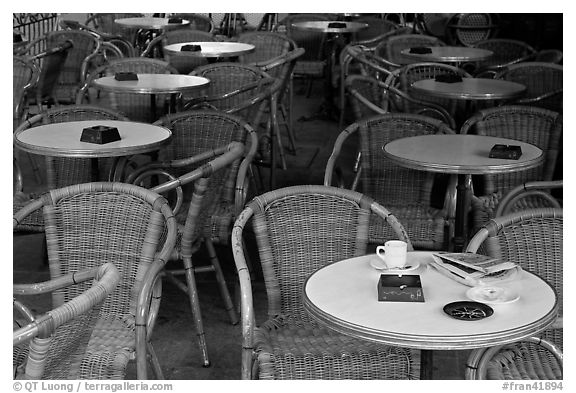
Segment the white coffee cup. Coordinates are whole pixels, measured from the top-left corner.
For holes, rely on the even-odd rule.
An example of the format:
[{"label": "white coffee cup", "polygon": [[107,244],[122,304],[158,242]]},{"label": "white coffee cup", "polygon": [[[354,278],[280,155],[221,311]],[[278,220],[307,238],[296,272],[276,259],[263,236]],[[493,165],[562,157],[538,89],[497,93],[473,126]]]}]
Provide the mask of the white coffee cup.
[{"label": "white coffee cup", "polygon": [[407,243],[403,241],[397,240],[391,240],[386,242],[384,246],[377,246],[376,251],[377,256],[383,260],[388,268],[400,268],[405,266],[407,261]]}]

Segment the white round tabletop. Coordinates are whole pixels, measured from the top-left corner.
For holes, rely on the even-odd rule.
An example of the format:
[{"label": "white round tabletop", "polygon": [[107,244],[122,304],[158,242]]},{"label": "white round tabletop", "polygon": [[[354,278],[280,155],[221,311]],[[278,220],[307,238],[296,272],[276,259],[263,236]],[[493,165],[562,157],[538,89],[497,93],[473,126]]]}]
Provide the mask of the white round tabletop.
[{"label": "white round tabletop", "polygon": [[[463,134],[452,134],[450,135],[423,135],[397,139],[386,144],[382,149],[385,156],[403,167],[419,170],[424,170],[432,172],[469,175],[514,172],[533,168],[543,163],[544,157],[542,150],[535,146],[524,142],[510,139],[487,136]],[[489,157],[490,149],[497,144],[520,146],[522,153],[519,159],[502,159]]]},{"label": "white round tabletop", "polygon": [[368,28],[368,24],[364,23],[357,22],[341,21],[305,21],[301,22],[296,22],[291,25],[297,29],[314,31],[328,33],[347,33],[356,32]]},{"label": "white round tabletop", "polygon": [[123,18],[115,19],[115,23],[116,23],[125,27],[137,28],[146,29],[162,29],[170,27],[182,26],[190,24],[190,20],[183,19],[179,22],[170,22],[170,18],[148,17],[133,17],[129,18]]},{"label": "white round tabletop", "polygon": [[182,93],[196,91],[207,87],[210,82],[207,78],[196,76],[177,74],[137,74],[138,80],[128,80],[120,81],[115,79],[112,75],[94,79],[93,83],[96,87],[104,90],[116,92],[150,94],[155,94]]},{"label": "white round tabletop", "polygon": [[425,79],[416,81],[410,85],[410,89],[417,92],[443,98],[470,100],[493,100],[510,99],[519,97],[525,92],[526,88],[524,85],[514,82],[496,79],[474,78],[462,78],[461,82],[448,83],[444,82],[439,82],[433,79]]},{"label": "white round tabletop", "polygon": [[[234,57],[253,52],[255,50],[255,46],[247,43],[233,42],[186,42],[182,43],[176,43],[167,45],[162,49],[173,55],[185,56],[218,58],[223,57]],[[196,45],[200,46],[200,50],[195,51],[187,50],[182,51],[182,47],[187,45]]]},{"label": "white round tabletop", "polygon": [[499,284],[511,286],[520,294],[519,299],[511,303],[490,305],[494,312],[491,316],[478,320],[456,320],[442,310],[446,304],[458,301],[470,301],[465,294],[470,288],[451,279],[438,272],[428,264],[433,258],[431,252],[417,251],[408,253],[408,264],[420,263],[420,268],[414,274],[420,275],[424,302],[406,302],[378,301],[377,283],[382,272],[370,266],[370,258],[378,258],[373,254],[340,261],[324,267],[312,274],[305,283],[303,297],[304,305],[311,315],[329,327],[342,333],[386,344],[413,348],[449,350],[478,348],[513,342],[540,332],[553,323],[557,313],[557,297],[551,286],[534,274],[524,271],[512,281]]},{"label": "white round tabletop", "polygon": [[431,53],[411,53],[410,47],[401,51],[401,54],[407,57],[418,60],[425,61],[455,63],[471,61],[481,61],[486,59],[493,55],[493,52],[488,50],[478,48],[454,46],[430,46]]},{"label": "white round tabletop", "polygon": [[[14,143],[21,150],[35,154],[62,157],[81,157],[85,158],[116,157],[145,153],[157,150],[162,146],[168,143],[171,137],[171,131],[166,128],[150,124],[126,121],[98,120],[89,120],[87,121],[79,121],[58,123],[43,125],[19,131],[14,136]],[[83,129],[95,126],[117,127],[121,140],[104,144],[89,143],[80,141]]]}]

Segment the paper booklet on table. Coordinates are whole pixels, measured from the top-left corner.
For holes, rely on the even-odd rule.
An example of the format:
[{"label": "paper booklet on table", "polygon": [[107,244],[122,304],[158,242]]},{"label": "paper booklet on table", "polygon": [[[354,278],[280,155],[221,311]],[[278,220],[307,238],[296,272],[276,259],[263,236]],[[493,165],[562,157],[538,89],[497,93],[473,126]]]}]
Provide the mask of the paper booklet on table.
[{"label": "paper booklet on table", "polygon": [[494,258],[478,254],[468,253],[434,253],[434,259],[433,266],[442,273],[456,280],[472,286],[480,284],[481,282],[485,283],[509,279],[516,275],[521,268],[515,263]]}]

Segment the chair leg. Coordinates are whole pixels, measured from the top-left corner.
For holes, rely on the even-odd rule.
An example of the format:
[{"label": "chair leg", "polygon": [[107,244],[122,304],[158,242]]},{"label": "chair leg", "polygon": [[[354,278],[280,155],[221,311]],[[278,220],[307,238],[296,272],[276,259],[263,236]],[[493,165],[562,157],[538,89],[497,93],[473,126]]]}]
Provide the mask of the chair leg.
[{"label": "chair leg", "polygon": [[194,274],[194,270],[191,257],[183,257],[182,260],[184,266],[187,285],[187,292],[189,299],[196,328],[196,332],[198,339],[199,345],[202,355],[203,363],[203,367],[210,367],[210,362],[208,356],[207,346],[201,313],[196,283]]},{"label": "chair leg", "polygon": [[150,342],[147,342],[147,354],[149,358],[148,360],[150,363],[155,376],[157,380],[163,380],[165,379],[157,356],[155,352],[153,347]]},{"label": "chair leg", "polygon": [[214,268],[218,285],[224,302],[225,308],[228,313],[230,318],[231,324],[236,325],[238,322],[238,317],[237,312],[233,304],[219,261],[213,244],[211,240],[207,239],[206,238],[205,242],[209,255],[211,263]]}]

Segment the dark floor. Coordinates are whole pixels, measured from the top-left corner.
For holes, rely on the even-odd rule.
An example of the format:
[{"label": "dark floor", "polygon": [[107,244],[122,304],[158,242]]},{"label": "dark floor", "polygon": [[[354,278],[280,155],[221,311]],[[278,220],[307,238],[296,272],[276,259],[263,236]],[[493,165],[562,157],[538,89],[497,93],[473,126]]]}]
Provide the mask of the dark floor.
[{"label": "dark floor", "polygon": [[[230,324],[212,275],[198,275],[198,286],[211,366],[203,368],[197,344],[193,322],[186,296],[170,283],[165,283],[159,317],[154,333],[153,344],[161,363],[166,379],[187,380],[223,380],[240,378],[241,348],[241,331],[239,325],[234,326]],[[297,144],[297,155],[287,154],[288,171],[279,170],[277,176],[277,187],[300,184],[319,184],[323,182],[324,168],[339,130],[337,122],[321,120],[297,121],[303,116],[311,116],[320,105],[319,98],[305,98],[303,83],[296,82],[294,115]],[[43,239],[41,235],[14,236],[13,267],[13,282],[33,282],[48,279],[47,267],[42,261],[42,245]],[[434,356],[434,379],[463,379],[467,351],[435,351]],[[258,322],[265,318],[266,298],[262,277],[256,274],[253,284],[254,292],[254,306]],[[234,291],[234,263],[230,250],[221,246],[218,251],[230,289]],[[26,159],[21,159],[27,191],[40,191],[42,186],[36,184]],[[350,168],[356,151],[353,146],[342,153],[344,168]],[[45,297],[34,300],[39,311],[47,305]],[[320,96],[321,83],[315,83],[312,97]],[[135,379],[135,371],[131,369],[127,377]],[[345,177],[350,180],[348,172],[344,171]]]}]

